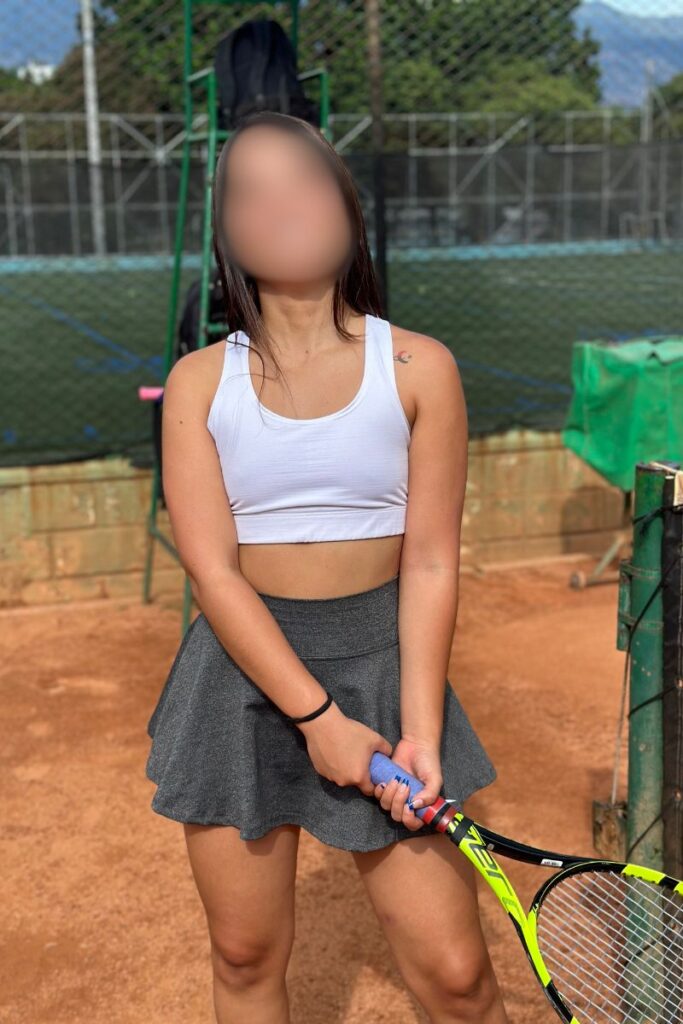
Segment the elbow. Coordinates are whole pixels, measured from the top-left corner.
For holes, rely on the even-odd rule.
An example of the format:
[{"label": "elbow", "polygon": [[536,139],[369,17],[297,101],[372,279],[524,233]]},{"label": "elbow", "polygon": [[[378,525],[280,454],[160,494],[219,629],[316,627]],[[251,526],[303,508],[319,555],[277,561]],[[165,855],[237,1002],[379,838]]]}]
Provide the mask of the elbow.
[{"label": "elbow", "polygon": [[201,606],[201,598],[208,593],[217,591],[225,593],[226,588],[232,586],[237,579],[244,579],[238,567],[234,567],[227,564],[213,565],[209,566],[193,567],[184,566],[194,601]]},{"label": "elbow", "polygon": [[415,534],[406,533],[401,555],[401,568],[414,568],[438,574],[443,573],[458,572],[460,561],[460,529],[455,530],[444,530],[426,531]]}]

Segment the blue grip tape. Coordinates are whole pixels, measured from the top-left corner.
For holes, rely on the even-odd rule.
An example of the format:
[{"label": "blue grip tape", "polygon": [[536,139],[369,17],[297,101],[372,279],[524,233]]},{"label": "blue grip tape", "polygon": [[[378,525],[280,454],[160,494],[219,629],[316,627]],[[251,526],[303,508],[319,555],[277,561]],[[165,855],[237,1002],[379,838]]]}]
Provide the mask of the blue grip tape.
[{"label": "blue grip tape", "polygon": [[[412,775],[381,752],[377,751],[372,754],[370,765],[370,776],[374,786],[382,782],[387,783],[395,778],[408,784],[409,790],[408,802],[414,798],[420,790],[424,789],[424,783]],[[423,818],[426,807],[419,807],[413,811],[417,817]]]}]

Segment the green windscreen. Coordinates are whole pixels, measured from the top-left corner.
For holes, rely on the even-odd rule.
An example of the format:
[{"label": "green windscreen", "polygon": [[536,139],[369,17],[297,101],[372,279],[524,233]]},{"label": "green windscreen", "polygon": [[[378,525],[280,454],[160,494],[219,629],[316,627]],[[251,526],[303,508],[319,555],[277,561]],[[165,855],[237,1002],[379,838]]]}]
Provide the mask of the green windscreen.
[{"label": "green windscreen", "polygon": [[599,341],[574,343],[571,369],[573,392],[562,436],[563,442],[612,484],[626,490],[634,489],[636,462],[653,460],[681,460],[683,456],[683,337],[663,337],[659,339],[636,339],[621,343]]}]

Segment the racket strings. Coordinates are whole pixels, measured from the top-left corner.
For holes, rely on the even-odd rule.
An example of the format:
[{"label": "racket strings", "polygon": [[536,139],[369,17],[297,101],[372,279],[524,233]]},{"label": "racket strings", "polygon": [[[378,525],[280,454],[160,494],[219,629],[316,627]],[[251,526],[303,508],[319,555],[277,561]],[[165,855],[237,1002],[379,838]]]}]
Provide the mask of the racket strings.
[{"label": "racket strings", "polygon": [[[580,974],[584,983],[594,983],[596,973],[602,977],[607,983],[611,983],[612,979],[607,971],[603,968],[595,965],[594,961],[590,962],[588,967],[584,967],[577,957],[574,966],[574,975],[578,978]],[[655,972],[651,971],[643,974],[641,982],[645,992],[652,993],[657,993],[656,978]],[[572,927],[572,919],[564,916],[562,923],[566,929],[565,935],[572,934],[577,940],[581,941],[582,933],[577,929]],[[564,952],[559,946],[549,943],[547,948],[551,948],[558,956]],[[610,1001],[608,997],[603,995],[603,1008],[606,1012],[607,1005]],[[598,946],[601,939],[605,938],[598,933],[595,937],[595,945]],[[609,948],[604,951],[604,956],[606,963],[610,953]],[[575,994],[580,991],[574,983],[573,990]],[[612,1000],[613,1008],[619,1010],[617,1004]],[[610,1016],[605,1019],[616,1020]]]},{"label": "racket strings", "polygon": [[679,1024],[683,1019],[683,901],[679,895],[648,880],[611,871],[589,870],[566,875],[548,890],[537,911],[537,937],[540,952],[559,994],[582,1024]]},{"label": "racket strings", "polygon": [[653,1008],[662,1003],[657,987],[649,978],[638,978],[640,987],[638,1003],[622,999],[621,1004],[609,994],[615,988],[614,981],[606,972],[600,971],[597,979],[594,971],[575,966],[571,978],[567,975],[562,979],[557,978],[559,971],[556,963],[567,951],[551,944],[550,948],[557,956],[548,958],[547,965],[556,969],[556,975],[553,979],[566,1003],[572,1008],[574,1014],[578,1013],[582,1023],[587,1022],[618,1024],[629,1022],[644,1024],[673,1024],[681,1020],[679,1013],[673,1006],[660,1005],[659,1010]]},{"label": "racket strings", "polygon": [[[666,904],[658,905],[648,893],[640,893],[641,897],[647,902],[651,904],[651,914],[646,923],[633,918],[630,923],[633,933],[633,938],[642,943],[638,950],[639,955],[647,949],[651,934],[648,930],[653,916],[662,930],[656,932],[656,937],[662,942],[663,960],[671,960],[671,964],[675,964],[675,955],[669,952],[669,946],[673,940],[673,947],[675,951],[675,931],[665,920],[665,914],[660,911],[666,911]],[[595,897],[604,907],[606,911],[606,921],[603,929],[618,936],[620,931],[611,919],[612,905],[599,893],[595,893]],[[589,926],[596,933],[595,923],[589,921]],[[609,910],[609,919],[607,916]]]},{"label": "racket strings", "polygon": [[[676,934],[664,923],[662,914],[656,914],[655,921],[658,928],[652,929],[645,929],[642,920],[632,918],[629,929],[630,949],[627,955],[621,954],[622,965],[627,969],[638,959],[640,994],[640,1003],[647,1002],[652,1008],[657,1005],[662,974],[668,971],[671,978],[675,977],[676,961],[670,950],[672,936]],[[584,936],[581,927],[576,927],[575,922],[577,918],[585,929],[585,920],[580,920],[581,907],[567,903],[569,911],[579,911],[572,916],[556,914],[556,918],[562,923],[566,936],[571,935],[579,945]],[[615,955],[614,939],[618,939],[618,933],[608,924],[605,928],[606,933],[613,936],[612,947],[605,948],[605,936],[593,927],[587,928],[606,963]],[[590,978],[591,972],[601,974],[604,980],[610,978],[609,974],[595,967],[595,947],[589,970],[583,969],[579,971],[579,961],[575,965],[575,973],[584,975],[584,983]],[[650,963],[642,957],[643,953],[655,948],[657,941],[661,945],[657,952],[660,956],[659,975]],[[646,1019],[634,1012],[639,1008],[634,1006],[629,1016],[625,1018],[623,1005],[618,1020],[627,1019],[639,1020]],[[657,1020],[669,1021],[669,1013],[666,1004]],[[612,1009],[620,1010],[619,1006],[612,1000]],[[609,1001],[603,992],[604,1009]],[[680,1020],[678,1012],[673,1020]]]},{"label": "racket strings", "polygon": [[[602,910],[601,928],[595,928],[595,909],[589,917],[583,912],[585,908],[573,899],[563,901],[567,912],[558,912],[559,901],[554,901],[554,923],[545,915],[544,934],[548,940],[548,926],[552,924],[563,940],[562,945],[551,941],[549,945],[558,969],[572,952],[574,981],[566,977],[567,985],[576,996],[590,994],[590,1002],[604,1012],[595,1019],[616,1020],[646,1020],[650,1018],[667,1021],[673,1013],[668,1007],[677,1005],[675,999],[666,1000],[663,1006],[657,1007],[662,976],[675,978],[676,959],[671,950],[671,938],[676,934],[665,922],[659,906],[647,895],[644,901],[655,907],[654,918],[646,927],[642,919],[631,914],[628,931],[628,949],[619,948],[620,931],[623,936],[623,920],[620,929],[615,929],[614,922],[620,919],[611,905],[606,917],[604,897],[597,901]],[[634,962],[638,965],[640,1004],[609,997],[610,989],[615,989],[623,997],[625,973]],[[656,970],[643,955],[643,951],[656,949],[661,958]],[[659,1010],[659,1017],[651,1013],[644,1015],[642,1011],[644,1002],[649,1010]],[[614,963],[622,965],[622,972],[615,978]],[[612,972],[603,968],[612,964]],[[673,1020],[679,1020],[677,1009]],[[621,991],[616,987],[621,980]]]}]

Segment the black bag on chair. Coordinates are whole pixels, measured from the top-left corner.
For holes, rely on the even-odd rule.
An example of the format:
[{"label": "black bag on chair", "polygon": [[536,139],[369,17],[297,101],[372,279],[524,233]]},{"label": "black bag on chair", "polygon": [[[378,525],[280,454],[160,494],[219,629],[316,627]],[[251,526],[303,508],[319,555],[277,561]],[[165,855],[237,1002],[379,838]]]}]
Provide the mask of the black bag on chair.
[{"label": "black bag on chair", "polygon": [[[198,347],[201,279],[197,279],[190,284],[187,291],[178,329],[178,338],[176,350],[176,360]],[[225,309],[223,303],[222,286],[218,270],[214,268],[209,283],[209,298],[208,323],[220,323],[225,321]],[[221,339],[215,334],[208,337],[207,345]]]},{"label": "black bag on chair", "polygon": [[220,40],[216,51],[215,66],[219,100],[218,123],[222,130],[233,130],[240,118],[258,110],[273,110],[299,117],[319,127],[319,106],[306,97],[297,76],[296,57],[292,43],[280,24],[272,19],[252,19],[243,23]]}]

